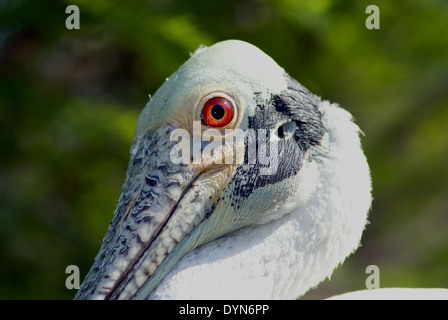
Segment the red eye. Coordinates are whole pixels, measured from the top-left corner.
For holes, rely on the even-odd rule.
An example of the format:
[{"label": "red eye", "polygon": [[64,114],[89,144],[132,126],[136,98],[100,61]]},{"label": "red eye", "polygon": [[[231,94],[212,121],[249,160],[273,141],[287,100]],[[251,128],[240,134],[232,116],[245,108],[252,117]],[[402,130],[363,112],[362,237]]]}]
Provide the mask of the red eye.
[{"label": "red eye", "polygon": [[233,107],[232,103],[228,100],[224,98],[220,97],[214,97],[206,102],[202,110],[202,119],[206,125],[213,127],[223,127],[230,123],[233,117]]}]

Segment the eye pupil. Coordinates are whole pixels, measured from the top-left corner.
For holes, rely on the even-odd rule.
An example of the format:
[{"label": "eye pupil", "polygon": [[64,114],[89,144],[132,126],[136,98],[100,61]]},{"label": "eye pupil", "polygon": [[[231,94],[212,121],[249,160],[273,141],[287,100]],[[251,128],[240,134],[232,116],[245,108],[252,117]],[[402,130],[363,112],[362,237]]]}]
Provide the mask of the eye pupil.
[{"label": "eye pupil", "polygon": [[225,98],[221,97],[213,97],[206,102],[203,107],[201,115],[202,123],[205,125],[212,127],[224,127],[228,125],[232,120],[234,116],[234,107],[231,101]]},{"label": "eye pupil", "polygon": [[211,114],[214,119],[219,120],[223,118],[225,114],[224,106],[217,104],[213,106],[211,110]]}]

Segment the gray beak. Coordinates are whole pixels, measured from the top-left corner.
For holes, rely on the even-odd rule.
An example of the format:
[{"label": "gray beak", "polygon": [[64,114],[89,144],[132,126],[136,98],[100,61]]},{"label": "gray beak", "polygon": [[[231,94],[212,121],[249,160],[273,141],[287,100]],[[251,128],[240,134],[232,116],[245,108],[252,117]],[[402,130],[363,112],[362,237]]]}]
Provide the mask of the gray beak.
[{"label": "gray beak", "polygon": [[220,169],[211,174],[200,174],[204,167],[181,164],[173,164],[170,160],[170,151],[175,143],[169,139],[173,126],[164,126],[141,137],[134,145],[126,177],[112,222],[109,227],[101,248],[92,267],[77,294],[75,299],[146,299],[180,259],[196,247],[205,241],[199,230],[195,233],[190,232],[214,210],[215,196],[214,188],[208,185],[211,175],[221,175]]}]

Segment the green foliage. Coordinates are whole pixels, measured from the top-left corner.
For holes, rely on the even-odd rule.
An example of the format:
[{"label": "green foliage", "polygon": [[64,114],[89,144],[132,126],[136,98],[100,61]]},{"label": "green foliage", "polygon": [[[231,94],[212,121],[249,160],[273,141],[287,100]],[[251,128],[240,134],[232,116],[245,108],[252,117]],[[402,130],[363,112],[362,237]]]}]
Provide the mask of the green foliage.
[{"label": "green foliage", "polygon": [[[365,135],[363,143],[372,171],[375,199],[361,248],[318,289],[311,292],[307,297],[319,297],[364,288],[366,266],[373,263],[381,268],[381,287],[448,287],[448,166],[448,93],[448,6],[444,1],[412,0],[398,3],[394,1],[262,0],[227,1],[142,1],[57,1],[7,0],[0,4],[0,249],[0,298],[59,299],[73,297],[74,293],[65,288],[65,266],[72,264],[80,266],[82,277],[87,273],[110,221],[126,171],[129,149],[138,115],[148,98],[189,56],[201,44],[210,45],[217,41],[233,38],[251,42],[271,56],[295,78],[312,91],[326,99],[338,102],[352,112]],[[365,8],[371,4],[377,4],[381,11],[381,30],[367,30]],[[81,29],[67,30],[65,7],[70,4],[78,4],[81,14]]]}]

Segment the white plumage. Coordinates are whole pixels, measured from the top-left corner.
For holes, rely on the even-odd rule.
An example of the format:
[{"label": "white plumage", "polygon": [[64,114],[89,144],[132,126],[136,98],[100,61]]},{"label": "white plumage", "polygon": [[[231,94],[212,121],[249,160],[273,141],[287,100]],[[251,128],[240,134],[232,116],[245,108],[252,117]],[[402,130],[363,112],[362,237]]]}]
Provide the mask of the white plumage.
[{"label": "white plumage", "polygon": [[[251,226],[216,240],[197,249],[182,259],[150,298],[169,299],[295,299],[331,275],[332,271],[350,254],[358,248],[370,205],[370,180],[368,167],[360,146],[357,126],[352,123],[350,114],[337,106],[324,101],[320,106],[329,134],[327,142],[328,154],[320,163],[310,162],[302,172],[301,185],[289,203],[273,211],[281,210],[291,213],[266,224]],[[330,140],[338,142],[330,145]]]},{"label": "white plumage", "polygon": [[[257,48],[244,42],[232,40],[201,48],[162,85],[142,112],[138,122],[127,176],[114,217],[94,264],[76,298],[207,299],[295,299],[327,278],[344,259],[358,248],[371,203],[371,185],[369,169],[359,141],[359,130],[349,113],[338,106],[316,97],[294,80],[268,56]],[[202,130],[208,129],[204,119],[204,105],[212,97],[225,97],[234,104],[232,121],[221,129],[267,129],[270,143],[279,142],[278,171],[272,176],[260,176],[261,164],[191,165],[176,166],[168,161],[173,142],[169,140],[170,133],[179,128],[192,133],[193,121],[202,121]],[[236,143],[225,150],[248,149],[247,145]]]},{"label": "white plumage", "polygon": [[448,290],[440,288],[380,288],[382,289],[362,290],[346,293],[329,298],[329,300],[448,300]]}]

